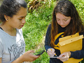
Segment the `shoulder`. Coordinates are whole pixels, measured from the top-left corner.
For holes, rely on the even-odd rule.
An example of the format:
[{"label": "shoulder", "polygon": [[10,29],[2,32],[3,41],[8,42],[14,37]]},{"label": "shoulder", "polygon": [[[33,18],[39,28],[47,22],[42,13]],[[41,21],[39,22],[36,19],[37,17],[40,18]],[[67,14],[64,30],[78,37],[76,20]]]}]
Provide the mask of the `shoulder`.
[{"label": "shoulder", "polygon": [[49,24],[47,30],[46,35],[50,35],[51,31],[51,24]]},{"label": "shoulder", "polygon": [[0,38],[7,36],[6,35],[4,31],[0,29]]},{"label": "shoulder", "polygon": [[[3,40],[2,39],[5,37],[5,34],[1,32],[1,30],[0,30],[0,49],[2,49],[3,46]],[[4,34],[4,35],[3,34]],[[1,50],[0,51],[1,51]]]},{"label": "shoulder", "polygon": [[50,23],[48,27],[51,28],[51,24]]},{"label": "shoulder", "polygon": [[51,30],[51,25],[50,23],[47,30]]}]

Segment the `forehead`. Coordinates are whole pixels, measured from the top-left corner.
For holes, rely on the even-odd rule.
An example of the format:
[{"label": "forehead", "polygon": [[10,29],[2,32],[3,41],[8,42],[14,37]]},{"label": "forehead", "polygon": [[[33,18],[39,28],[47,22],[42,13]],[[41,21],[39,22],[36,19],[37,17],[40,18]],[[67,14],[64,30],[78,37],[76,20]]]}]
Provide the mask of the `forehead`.
[{"label": "forehead", "polygon": [[19,11],[18,9],[18,13],[17,11],[16,16],[23,16],[27,15],[27,8],[21,7]]},{"label": "forehead", "polygon": [[56,18],[70,18],[66,16],[61,13],[56,13]]}]

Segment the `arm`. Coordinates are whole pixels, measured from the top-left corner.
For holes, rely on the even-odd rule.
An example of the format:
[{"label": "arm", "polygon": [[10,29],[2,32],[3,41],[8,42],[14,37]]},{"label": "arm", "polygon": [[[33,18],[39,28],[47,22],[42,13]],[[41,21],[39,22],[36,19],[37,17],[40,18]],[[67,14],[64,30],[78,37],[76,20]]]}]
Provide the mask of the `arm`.
[{"label": "arm", "polygon": [[50,46],[51,38],[51,23],[48,27],[46,34],[45,41],[45,46],[46,52],[49,48],[53,48]]},{"label": "arm", "polygon": [[0,41],[0,63],[2,63],[2,59],[3,47]]},{"label": "arm", "polygon": [[38,56],[31,54],[34,52],[31,50],[29,51],[28,51],[18,58],[11,63],[20,63],[27,62],[25,61],[31,62],[37,59],[39,56]]},{"label": "arm", "polygon": [[2,58],[0,58],[0,63],[2,63]]},{"label": "arm", "polygon": [[55,49],[51,47],[50,43],[51,41],[51,26],[50,24],[47,30],[45,41],[45,48],[47,52],[47,54],[51,57],[53,57],[55,54]]}]

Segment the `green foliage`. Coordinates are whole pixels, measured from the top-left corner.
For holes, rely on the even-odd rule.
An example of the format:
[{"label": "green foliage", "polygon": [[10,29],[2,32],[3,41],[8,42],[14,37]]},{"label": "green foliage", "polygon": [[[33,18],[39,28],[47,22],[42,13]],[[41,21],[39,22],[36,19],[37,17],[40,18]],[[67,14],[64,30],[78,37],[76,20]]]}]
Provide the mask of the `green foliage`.
[{"label": "green foliage", "polygon": [[39,55],[41,56],[32,63],[49,63],[49,57],[45,51],[42,55]]},{"label": "green foliage", "polygon": [[84,58],[82,62],[81,60],[81,63],[84,63]]},{"label": "green foliage", "polygon": [[24,0],[28,3],[30,1],[34,1],[32,0]]},{"label": "green foliage", "polygon": [[[49,63],[49,57],[47,53],[45,52],[41,55],[40,56],[37,60],[36,60],[32,63]],[[38,50],[36,50],[37,52],[45,49],[43,48],[45,47],[41,48]]]},{"label": "green foliage", "polygon": [[82,0],[71,0],[71,1],[75,6],[80,16],[84,23],[84,1]]},{"label": "green foliage", "polygon": [[[25,46],[26,51],[33,49],[40,43],[42,42],[43,38],[45,35],[47,28],[47,27],[51,21],[52,17],[52,14],[55,3],[53,1],[50,7],[49,7],[47,3],[44,5],[43,5],[37,9],[32,12],[33,13],[28,13],[26,17],[26,23],[24,27],[23,28],[23,34],[25,39],[26,47]],[[44,52],[37,60],[32,63],[48,63],[49,61],[49,60],[48,56],[46,52]]]},{"label": "green foliage", "polygon": [[52,16],[50,15],[52,15],[53,7],[54,4],[53,3],[49,9],[49,6],[47,5],[48,4],[44,5],[43,6],[38,8],[38,9],[33,11],[32,13],[28,13],[28,15],[26,17],[26,23],[24,27],[23,28],[23,34],[25,39],[26,45],[26,51],[30,49],[34,49],[36,45],[37,46],[42,40],[44,35],[45,35],[47,28],[47,27],[49,24],[51,20]]}]

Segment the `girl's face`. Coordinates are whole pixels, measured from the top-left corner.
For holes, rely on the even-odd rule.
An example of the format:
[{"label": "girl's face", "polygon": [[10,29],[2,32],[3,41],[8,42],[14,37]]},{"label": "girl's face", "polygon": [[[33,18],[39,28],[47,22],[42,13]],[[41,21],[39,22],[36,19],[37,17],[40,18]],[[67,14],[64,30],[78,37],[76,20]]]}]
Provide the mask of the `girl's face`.
[{"label": "girl's face", "polygon": [[26,22],[25,23],[25,18],[27,14],[27,9],[22,7],[21,7],[19,11],[18,11],[16,15],[13,15],[13,17],[8,17],[8,21],[5,22],[10,26],[10,27],[19,29],[23,27]]},{"label": "girl's face", "polygon": [[71,21],[71,17],[68,17],[60,13],[56,13],[56,19],[58,24],[63,28],[67,26],[70,22]]}]

